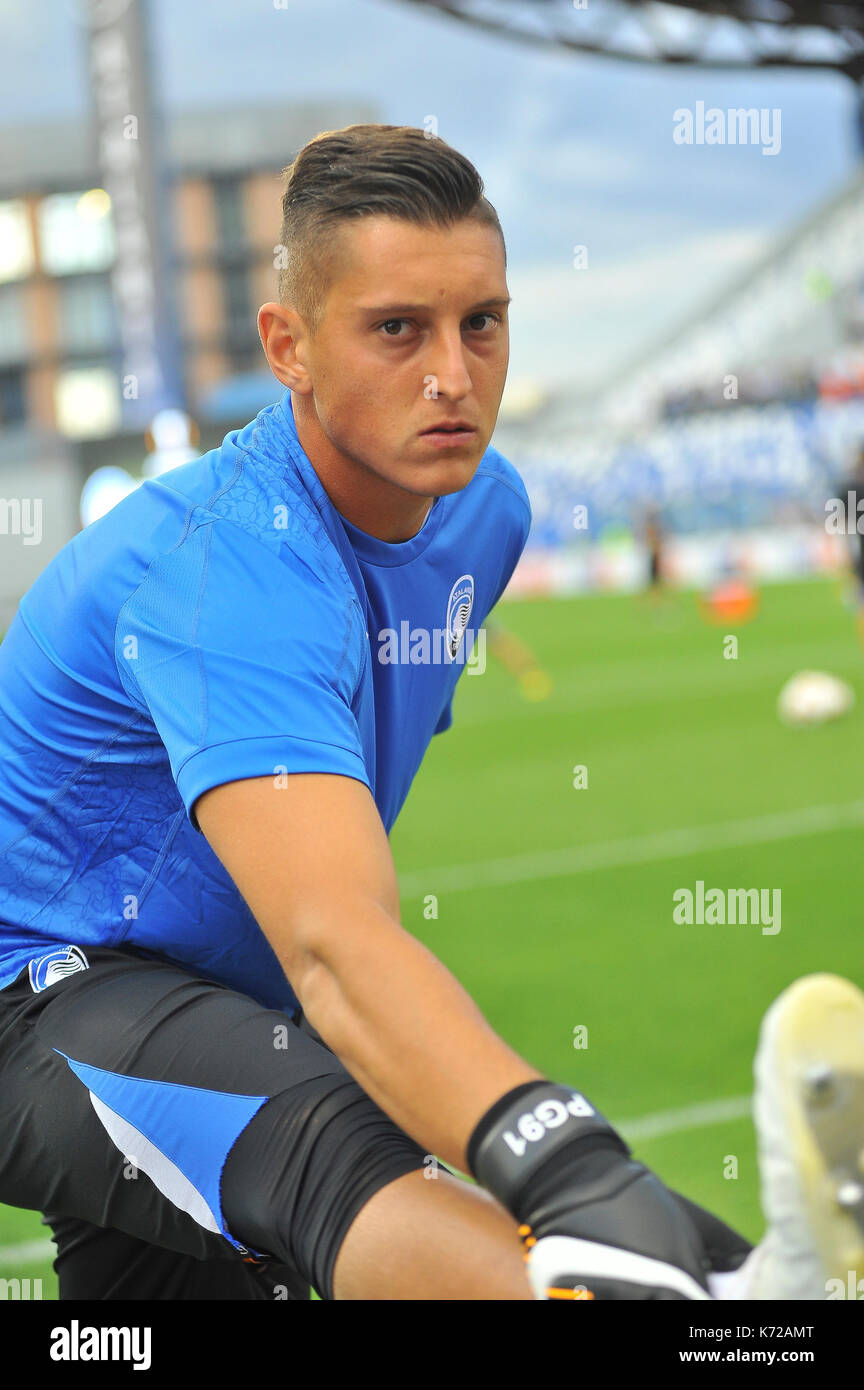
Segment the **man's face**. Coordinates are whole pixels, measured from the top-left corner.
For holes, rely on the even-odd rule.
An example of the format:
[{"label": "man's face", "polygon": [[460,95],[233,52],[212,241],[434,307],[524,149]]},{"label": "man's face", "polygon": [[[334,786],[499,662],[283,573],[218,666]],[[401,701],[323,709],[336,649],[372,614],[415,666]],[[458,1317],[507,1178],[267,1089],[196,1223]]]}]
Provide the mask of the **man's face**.
[{"label": "man's face", "polygon": [[[418,226],[394,218],[374,216],[340,224],[338,268],[314,339],[301,330],[295,350],[306,374],[299,393],[315,402],[312,422],[347,465],[375,475],[377,480],[423,498],[456,492],[470,481],[489,443],[503,393],[509,356],[508,303],[503,247],[496,229],[466,219],[447,229]],[[472,430],[458,435],[423,435],[434,425],[456,419],[465,420]],[[310,416],[305,398],[302,403],[308,427]]]}]

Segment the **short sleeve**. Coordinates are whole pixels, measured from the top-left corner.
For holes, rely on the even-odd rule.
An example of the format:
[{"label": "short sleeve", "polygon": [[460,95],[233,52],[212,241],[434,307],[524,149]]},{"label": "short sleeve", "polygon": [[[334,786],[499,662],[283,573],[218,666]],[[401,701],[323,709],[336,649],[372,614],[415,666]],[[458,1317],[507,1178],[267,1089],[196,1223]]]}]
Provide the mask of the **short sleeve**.
[{"label": "short sleeve", "polygon": [[370,784],[359,731],[352,707],[364,655],[361,611],[340,578],[286,546],[275,552],[232,522],[212,522],[198,527],[180,546],[153,562],[142,582],[119,612],[114,653],[122,681],[133,703],[149,713],[169,757],[172,773],[192,824],[198,829],[192,809],[196,798],[213,786],[247,777],[302,772],[337,773]]},{"label": "short sleeve", "polygon": [[453,720],[453,699],[452,694],[442,712],[434,731],[436,735],[444,732],[452,726]]}]

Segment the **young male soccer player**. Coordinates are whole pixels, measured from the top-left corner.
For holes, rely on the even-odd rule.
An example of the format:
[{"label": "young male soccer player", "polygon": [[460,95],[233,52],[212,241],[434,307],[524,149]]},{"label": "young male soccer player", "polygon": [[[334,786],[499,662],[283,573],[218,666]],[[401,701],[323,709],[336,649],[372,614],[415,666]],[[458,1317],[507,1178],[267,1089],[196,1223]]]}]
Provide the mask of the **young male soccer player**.
[{"label": "young male soccer player", "polygon": [[[529,505],[517,472],[489,445],[508,367],[504,239],[475,168],[451,147],[412,128],[357,126],[320,136],[300,151],[285,181],[281,297],[258,314],[263,347],[285,395],[211,453],[147,483],[65,547],[23,599],[0,651],[0,1201],[43,1211],[56,1237],[61,1298],[307,1298],[310,1283],[326,1299],[530,1299],[520,1233],[549,1296],[645,1299],[708,1298],[714,1271],[738,1272],[751,1247],[720,1221],[662,1185],[582,1094],[544,1077],[494,1033],[451,973],[402,927],[388,834],[432,735],[447,728],[466,630],[480,626],[509,579],[529,532]],[[421,664],[379,660],[379,636],[402,625],[444,638],[442,659]],[[425,1176],[432,1155],[480,1180]]]}]

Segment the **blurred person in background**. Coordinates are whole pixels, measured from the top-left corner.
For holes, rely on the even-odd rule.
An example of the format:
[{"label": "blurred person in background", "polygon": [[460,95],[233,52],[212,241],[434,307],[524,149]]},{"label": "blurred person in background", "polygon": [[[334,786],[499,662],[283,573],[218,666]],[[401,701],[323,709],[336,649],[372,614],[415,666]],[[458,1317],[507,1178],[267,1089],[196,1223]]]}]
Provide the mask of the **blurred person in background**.
[{"label": "blurred person in background", "polygon": [[859,446],[853,469],[846,478],[837,483],[835,498],[840,500],[839,516],[845,518],[845,529],[847,548],[847,567],[844,573],[846,603],[854,611],[859,642],[864,649],[864,511],[860,510],[860,504],[864,503],[864,443]]}]

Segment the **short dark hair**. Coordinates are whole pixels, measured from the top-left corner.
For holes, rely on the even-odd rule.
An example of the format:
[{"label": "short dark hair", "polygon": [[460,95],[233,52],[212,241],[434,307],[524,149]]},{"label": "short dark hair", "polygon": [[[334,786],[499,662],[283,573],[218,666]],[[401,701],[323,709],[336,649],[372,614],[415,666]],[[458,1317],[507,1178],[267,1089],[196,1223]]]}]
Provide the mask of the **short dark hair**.
[{"label": "short dark hair", "polygon": [[357,123],[335,131],[324,131],[309,141],[283,171],[282,219],[278,289],[280,302],[296,308],[314,334],[319,326],[338,260],[338,224],[364,216],[386,215],[421,225],[448,227],[459,220],[471,219],[495,228],[500,235],[506,263],[506,247],[497,212],[485,197],[483,181],[471,161],[444,141],[418,127]]}]

